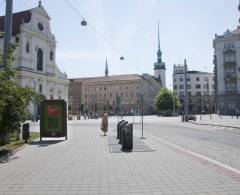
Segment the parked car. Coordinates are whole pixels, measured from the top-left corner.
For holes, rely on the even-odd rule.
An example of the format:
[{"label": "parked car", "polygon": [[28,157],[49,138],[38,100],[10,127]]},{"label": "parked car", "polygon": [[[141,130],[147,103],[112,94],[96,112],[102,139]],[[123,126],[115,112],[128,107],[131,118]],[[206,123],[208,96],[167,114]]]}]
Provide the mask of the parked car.
[{"label": "parked car", "polygon": [[185,117],[185,121],[191,120],[196,121],[196,116],[194,115],[186,115]]}]

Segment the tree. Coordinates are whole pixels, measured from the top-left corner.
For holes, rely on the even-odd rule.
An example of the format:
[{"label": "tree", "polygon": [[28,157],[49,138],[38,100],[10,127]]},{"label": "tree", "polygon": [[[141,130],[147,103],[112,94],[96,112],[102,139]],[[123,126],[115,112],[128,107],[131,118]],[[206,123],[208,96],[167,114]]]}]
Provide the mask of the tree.
[{"label": "tree", "polygon": [[171,91],[166,88],[161,88],[158,93],[155,100],[157,109],[164,114],[166,114],[168,115],[173,112],[173,111],[174,105],[176,110],[180,107],[180,101],[178,97],[174,95],[173,94]]},{"label": "tree", "polygon": [[15,47],[9,47],[8,53],[4,58],[3,54],[0,54],[0,66],[4,64],[4,68],[0,72],[0,145],[6,144],[4,137],[10,133],[19,132],[21,128],[21,122],[25,121],[27,117],[27,108],[31,101],[32,101],[36,98],[39,99],[38,95],[30,88],[23,88],[17,85],[15,79],[16,73],[15,69],[12,64],[14,60],[14,55],[13,55]]}]

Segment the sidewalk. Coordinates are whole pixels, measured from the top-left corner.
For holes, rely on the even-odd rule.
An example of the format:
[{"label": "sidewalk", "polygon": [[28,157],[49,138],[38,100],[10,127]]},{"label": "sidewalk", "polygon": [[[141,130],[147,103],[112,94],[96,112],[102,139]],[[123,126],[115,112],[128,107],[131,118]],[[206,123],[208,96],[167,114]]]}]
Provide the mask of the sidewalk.
[{"label": "sidewalk", "polygon": [[[150,152],[118,153],[109,153],[108,136],[102,137],[99,128],[99,121],[84,121],[76,122],[69,123],[68,130],[69,139],[66,141],[45,141],[44,144],[37,143],[26,147],[18,152],[5,163],[0,163],[0,194],[70,194],[158,194],[167,194],[171,195],[178,194],[186,195],[205,194],[217,195],[222,194],[231,194],[240,195],[240,175],[198,158],[176,149],[155,139],[154,136],[148,136],[143,142],[156,151]],[[116,123],[110,122],[110,130],[109,134],[116,135]],[[140,135],[140,127],[135,127],[134,132],[136,136]]]},{"label": "sidewalk", "polygon": [[215,126],[228,127],[233,128],[240,129],[240,117],[237,119],[234,115],[233,119],[231,116],[225,116],[211,115],[213,116],[207,115],[201,115],[203,116],[198,115],[197,117],[197,121],[189,121],[196,124],[203,125],[210,125]]}]

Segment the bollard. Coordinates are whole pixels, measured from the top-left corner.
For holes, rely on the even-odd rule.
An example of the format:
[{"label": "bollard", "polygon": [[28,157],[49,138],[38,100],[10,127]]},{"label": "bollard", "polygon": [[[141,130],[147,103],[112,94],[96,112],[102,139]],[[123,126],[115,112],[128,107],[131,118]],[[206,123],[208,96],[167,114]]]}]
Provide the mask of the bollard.
[{"label": "bollard", "polygon": [[119,135],[119,144],[122,144],[122,134],[125,127],[128,123],[128,121],[124,121],[120,126]]},{"label": "bollard", "polygon": [[120,120],[122,121],[118,122],[117,127],[117,139],[119,139],[120,133],[120,125],[126,120]]},{"label": "bollard", "polygon": [[132,150],[133,146],[133,124],[129,124],[127,125],[126,125],[122,133],[122,148],[123,152],[125,150],[130,151],[128,150]]}]

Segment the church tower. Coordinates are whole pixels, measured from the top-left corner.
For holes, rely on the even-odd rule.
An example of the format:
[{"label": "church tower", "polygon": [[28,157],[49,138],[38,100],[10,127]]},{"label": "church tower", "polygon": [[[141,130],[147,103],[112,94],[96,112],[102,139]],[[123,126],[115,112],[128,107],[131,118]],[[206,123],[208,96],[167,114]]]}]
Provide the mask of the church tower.
[{"label": "church tower", "polygon": [[108,74],[108,68],[107,57],[106,60],[105,71],[105,75],[107,78]]},{"label": "church tower", "polygon": [[161,87],[166,87],[166,80],[165,75],[166,69],[165,64],[162,60],[162,53],[160,47],[160,43],[159,26],[159,20],[158,22],[158,45],[157,58],[157,62],[154,63],[154,76],[155,78],[159,83]]}]

